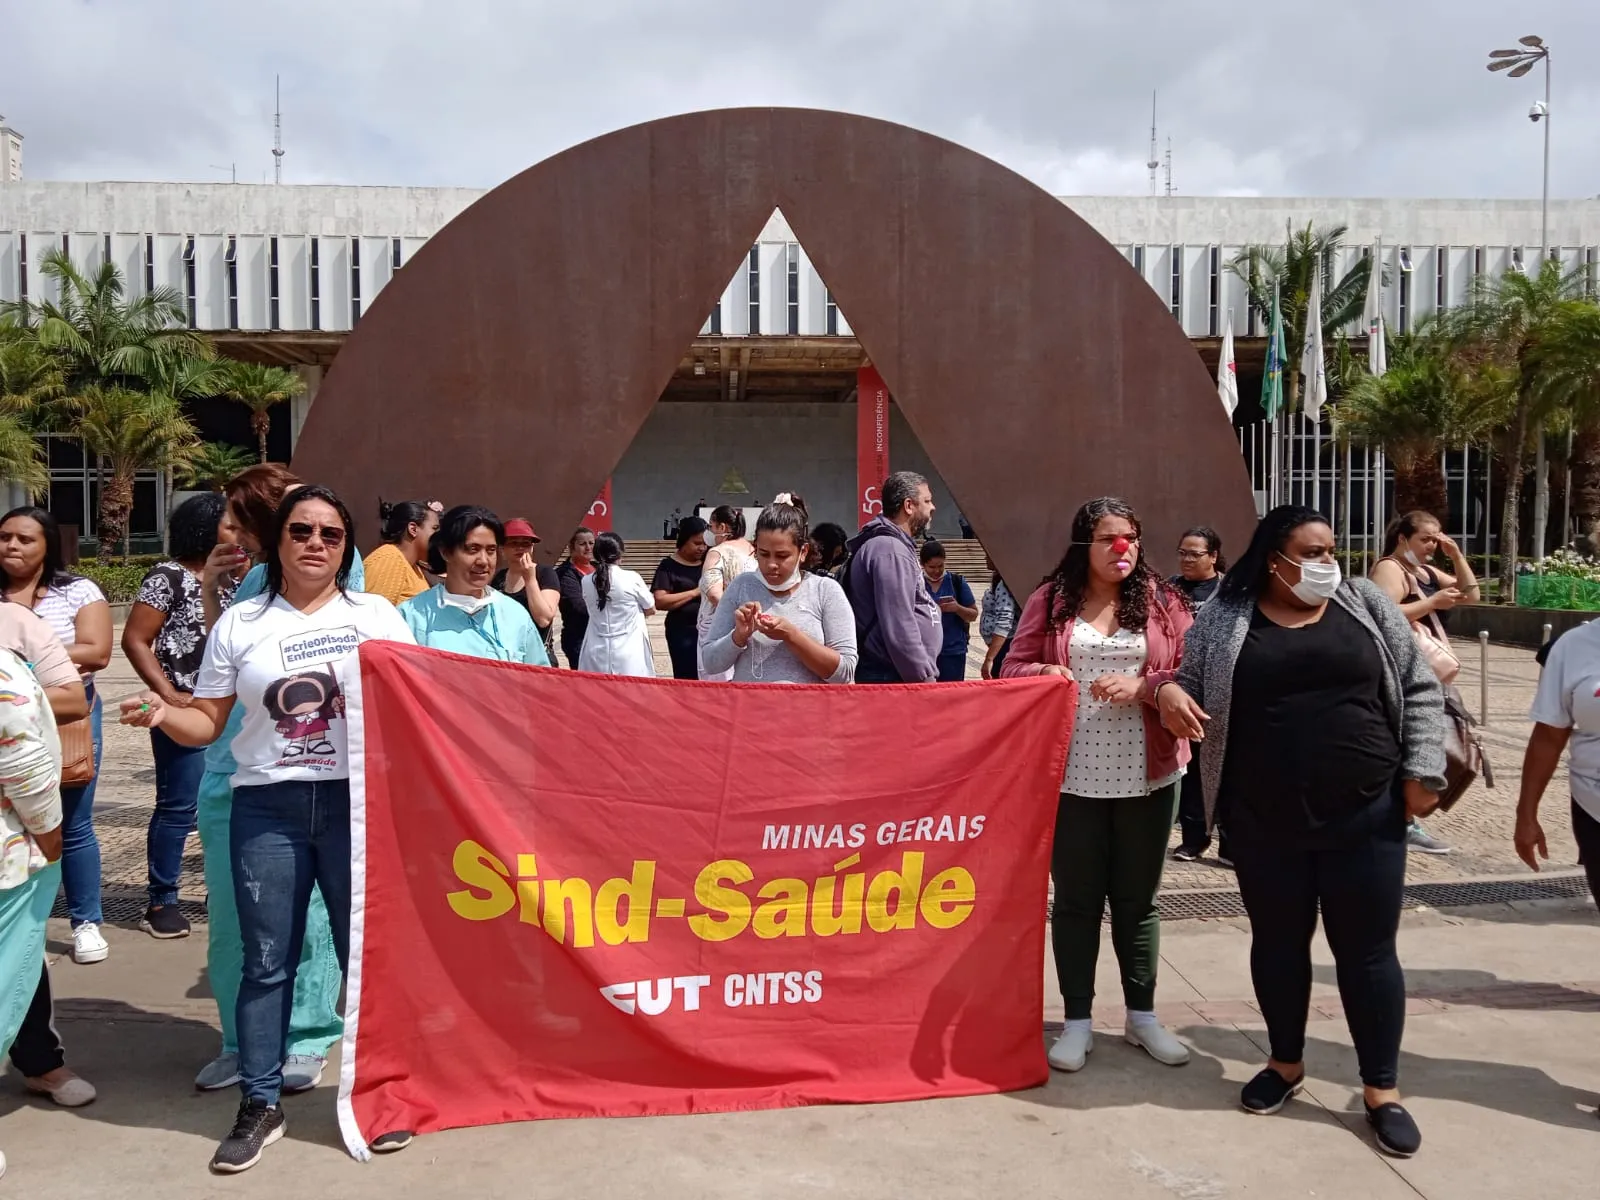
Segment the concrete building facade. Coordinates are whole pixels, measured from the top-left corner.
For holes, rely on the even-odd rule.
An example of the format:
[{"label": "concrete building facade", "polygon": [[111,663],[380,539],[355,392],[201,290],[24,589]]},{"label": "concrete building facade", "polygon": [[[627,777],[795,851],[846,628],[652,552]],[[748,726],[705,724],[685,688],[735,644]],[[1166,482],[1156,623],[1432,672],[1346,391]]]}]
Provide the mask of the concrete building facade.
[{"label": "concrete building facade", "polygon": [[[272,454],[289,455],[320,378],[350,330],[436,231],[483,193],[475,189],[44,182],[0,175],[0,300],[53,299],[53,283],[39,270],[44,252],[60,248],[83,270],[115,262],[133,294],[164,285],[181,295],[189,325],[209,332],[229,355],[296,367],[307,378],[308,395],[275,417]],[[616,527],[626,536],[659,536],[663,517],[700,499],[753,504],[784,488],[807,495],[818,518],[851,523],[854,482],[854,373],[872,349],[861,345],[781,213],[774,213],[685,355],[681,368],[614,473]],[[1540,205],[1535,201],[1064,197],[1066,204],[1117,247],[1164,302],[1211,366],[1229,316],[1237,341],[1242,395],[1253,390],[1263,330],[1228,262],[1248,243],[1281,243],[1289,228],[1346,226],[1336,274],[1377,252],[1391,281],[1383,296],[1390,330],[1404,333],[1432,311],[1464,302],[1475,277],[1536,267],[1540,251]],[[1570,269],[1596,268],[1600,252],[1600,199],[1550,203],[1550,253]],[[90,526],[94,473],[75,448],[51,442],[52,507],[62,521]],[[204,436],[248,444],[243,411],[218,401],[195,409]],[[159,480],[141,480],[134,532],[154,536],[166,501]],[[910,429],[897,413],[890,440],[891,463],[933,471]],[[941,532],[954,533],[957,500],[937,484]],[[749,495],[716,495],[730,470],[745,481]],[[1489,524],[1466,511],[1457,526],[1466,537]],[[1338,484],[1332,460],[1323,468],[1331,487]],[[1253,455],[1251,432],[1241,429],[1241,445]]]}]

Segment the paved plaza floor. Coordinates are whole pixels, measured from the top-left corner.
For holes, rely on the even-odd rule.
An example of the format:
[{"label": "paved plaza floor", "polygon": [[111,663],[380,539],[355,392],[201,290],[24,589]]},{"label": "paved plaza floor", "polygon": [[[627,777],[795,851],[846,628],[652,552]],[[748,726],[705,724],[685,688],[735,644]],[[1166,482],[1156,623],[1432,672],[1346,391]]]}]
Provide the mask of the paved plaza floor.
[{"label": "paved plaza floor", "polygon": [[[51,950],[60,1024],[72,1063],[101,1089],[96,1104],[71,1113],[25,1097],[13,1072],[0,1080],[0,1145],[12,1162],[0,1195],[92,1200],[300,1194],[335,1197],[873,1197],[1113,1196],[1130,1200],[1218,1200],[1233,1196],[1401,1198],[1593,1197],[1600,1144],[1600,920],[1578,885],[1558,778],[1549,804],[1550,874],[1534,877],[1514,859],[1508,837],[1534,669],[1529,652],[1491,646],[1489,744],[1500,770],[1497,790],[1475,789],[1453,813],[1430,822],[1456,853],[1412,859],[1401,946],[1410,997],[1400,1083],[1426,1137],[1422,1154],[1406,1163],[1382,1158],[1364,1128],[1354,1062],[1326,947],[1318,940],[1306,1094],[1272,1119],[1238,1111],[1237,1088],[1261,1066],[1266,1043],[1248,980],[1248,926],[1230,912],[1232,875],[1212,862],[1171,867],[1158,1009],[1196,1051],[1188,1067],[1164,1068],[1122,1042],[1110,945],[1103,946],[1097,1048],[1085,1071],[1025,1092],[954,1100],[669,1118],[552,1121],[428,1135],[400,1155],[362,1165],[344,1155],[333,1114],[334,1071],[314,1093],[288,1099],[289,1134],[251,1174],[231,1180],[208,1176],[205,1162],[230,1120],[237,1096],[195,1094],[192,1075],[216,1051],[218,1034],[204,971],[204,925],[183,942],[154,942],[130,925],[143,901],[143,844],[152,778],[145,736],[108,724],[98,823],[105,846],[111,958],[83,968],[65,958],[66,923],[53,921]],[[101,679],[110,700],[135,689],[121,655]],[[1048,962],[1042,1039],[1063,1016]],[[196,912],[203,898],[195,842],[183,893]],[[1477,705],[1477,645],[1469,646],[1463,689]]]}]

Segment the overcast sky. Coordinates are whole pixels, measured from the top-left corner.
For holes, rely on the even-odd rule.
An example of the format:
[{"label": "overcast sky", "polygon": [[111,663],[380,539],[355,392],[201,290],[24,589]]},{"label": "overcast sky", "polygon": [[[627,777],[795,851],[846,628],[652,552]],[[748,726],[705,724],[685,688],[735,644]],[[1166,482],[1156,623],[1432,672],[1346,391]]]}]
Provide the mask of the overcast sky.
[{"label": "overcast sky", "polygon": [[25,136],[25,174],[32,179],[226,180],[233,162],[243,183],[270,179],[274,72],[282,75],[286,182],[488,186],[567,146],[624,125],[692,109],[758,104],[829,107],[895,120],[957,140],[1005,163],[1058,194],[1145,194],[1151,88],[1159,88],[1160,138],[1172,137],[1175,187],[1183,194],[1537,197],[1542,141],[1526,110],[1543,92],[1542,72],[1517,81],[1485,72],[1485,52],[1537,32],[1554,48],[1553,197],[1600,195],[1600,1],[1389,0],[1382,4],[1241,0],[588,0],[256,0],[0,0],[0,113]]}]

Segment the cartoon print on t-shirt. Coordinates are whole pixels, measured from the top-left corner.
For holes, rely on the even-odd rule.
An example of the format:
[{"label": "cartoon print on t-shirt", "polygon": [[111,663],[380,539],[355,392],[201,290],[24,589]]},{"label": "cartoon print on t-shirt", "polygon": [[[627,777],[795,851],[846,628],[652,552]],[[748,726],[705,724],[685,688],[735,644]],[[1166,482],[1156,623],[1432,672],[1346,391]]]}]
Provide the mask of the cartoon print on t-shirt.
[{"label": "cartoon print on t-shirt", "polygon": [[308,757],[335,754],[335,747],[328,737],[332,721],[344,719],[344,698],[331,668],[310,669],[275,681],[263,692],[263,705],[275,722],[275,730],[286,742],[279,763]]}]

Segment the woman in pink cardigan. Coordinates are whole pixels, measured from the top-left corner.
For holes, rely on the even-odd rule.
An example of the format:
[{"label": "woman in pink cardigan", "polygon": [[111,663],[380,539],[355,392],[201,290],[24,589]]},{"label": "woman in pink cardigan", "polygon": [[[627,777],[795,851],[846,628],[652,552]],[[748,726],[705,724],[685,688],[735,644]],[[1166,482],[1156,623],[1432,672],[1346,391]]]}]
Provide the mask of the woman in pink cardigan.
[{"label": "woman in pink cardigan", "polygon": [[1091,1016],[1102,913],[1109,897],[1113,938],[1127,1012],[1125,1039],[1173,1067],[1188,1062],[1189,1052],[1154,1016],[1154,996],[1159,950],[1159,918],[1156,900],[1189,746],[1163,728],[1155,702],[1156,690],[1176,676],[1192,614],[1187,601],[1142,560],[1138,517],[1127,502],[1106,496],[1086,503],[1074,517],[1071,542],[1060,564],[1027,601],[1001,674],[1008,677],[1058,673],[1076,682],[1078,693],[1054,836],[1052,869],[1055,891],[1051,941],[1065,1004],[1066,1027],[1047,1055],[1052,1068],[1079,1071],[1092,1049]]}]

